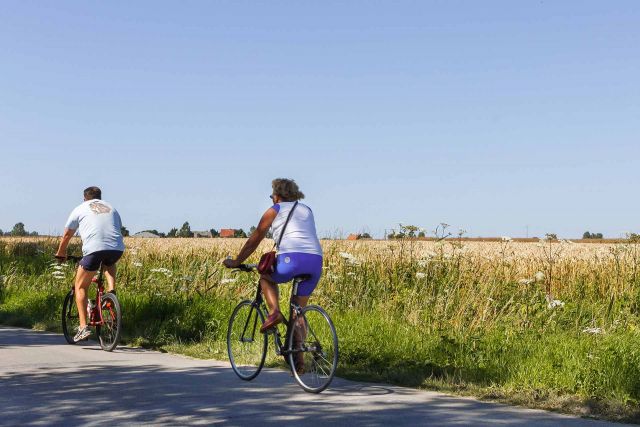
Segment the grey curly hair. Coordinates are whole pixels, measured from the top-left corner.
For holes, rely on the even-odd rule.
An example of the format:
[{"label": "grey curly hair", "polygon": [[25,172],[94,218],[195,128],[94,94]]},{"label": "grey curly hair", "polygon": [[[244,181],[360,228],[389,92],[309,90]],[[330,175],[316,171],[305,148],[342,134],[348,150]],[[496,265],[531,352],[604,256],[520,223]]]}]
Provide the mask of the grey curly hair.
[{"label": "grey curly hair", "polygon": [[298,186],[296,182],[292,179],[281,178],[277,178],[272,181],[273,194],[280,196],[284,201],[295,201],[305,198],[304,194],[300,191]]}]

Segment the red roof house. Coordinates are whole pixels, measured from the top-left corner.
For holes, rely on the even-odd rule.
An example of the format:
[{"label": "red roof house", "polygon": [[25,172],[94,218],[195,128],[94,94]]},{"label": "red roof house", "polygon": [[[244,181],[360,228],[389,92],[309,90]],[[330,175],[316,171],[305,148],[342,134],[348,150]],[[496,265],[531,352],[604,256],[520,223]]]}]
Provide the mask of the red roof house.
[{"label": "red roof house", "polygon": [[219,233],[221,238],[233,238],[235,234],[235,230],[233,229],[220,229],[220,231]]}]

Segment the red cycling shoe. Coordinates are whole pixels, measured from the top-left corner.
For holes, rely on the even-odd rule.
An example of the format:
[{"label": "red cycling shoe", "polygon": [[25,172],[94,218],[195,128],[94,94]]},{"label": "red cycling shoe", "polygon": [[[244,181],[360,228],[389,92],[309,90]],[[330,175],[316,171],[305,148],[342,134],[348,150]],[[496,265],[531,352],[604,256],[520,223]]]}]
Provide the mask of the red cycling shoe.
[{"label": "red cycling shoe", "polygon": [[259,332],[263,333],[267,331],[273,327],[284,321],[284,317],[280,311],[275,311],[271,314],[270,314],[262,325]]}]

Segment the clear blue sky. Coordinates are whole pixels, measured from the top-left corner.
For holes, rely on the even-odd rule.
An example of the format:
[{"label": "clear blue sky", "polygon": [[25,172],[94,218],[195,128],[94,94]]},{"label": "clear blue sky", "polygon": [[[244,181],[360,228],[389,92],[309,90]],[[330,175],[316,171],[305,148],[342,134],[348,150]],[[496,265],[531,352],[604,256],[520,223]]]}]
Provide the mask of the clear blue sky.
[{"label": "clear blue sky", "polygon": [[165,231],[188,220],[193,229],[252,226],[269,205],[270,179],[281,176],[296,178],[315,213],[320,235],[365,230],[377,235],[401,222],[433,229],[440,221],[468,231],[469,235],[524,235],[527,224],[531,236],[552,232],[574,238],[589,230],[611,236],[640,230],[638,187],[640,176],[640,1],[509,1],[191,2],[39,2],[4,1],[0,10],[0,226],[5,231],[21,220],[29,230],[59,234],[69,211],[81,201],[83,187],[102,186],[104,198],[115,205],[131,232],[153,227]]}]

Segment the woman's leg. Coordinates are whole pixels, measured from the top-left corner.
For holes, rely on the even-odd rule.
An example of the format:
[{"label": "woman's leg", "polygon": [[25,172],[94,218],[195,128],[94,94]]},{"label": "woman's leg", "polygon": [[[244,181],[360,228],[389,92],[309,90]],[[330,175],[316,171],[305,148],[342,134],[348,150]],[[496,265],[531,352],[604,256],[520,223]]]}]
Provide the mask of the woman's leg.
[{"label": "woman's leg", "polygon": [[270,314],[280,310],[279,305],[279,295],[278,288],[276,284],[272,282],[263,275],[260,280],[261,289],[266,301],[268,308]]}]

